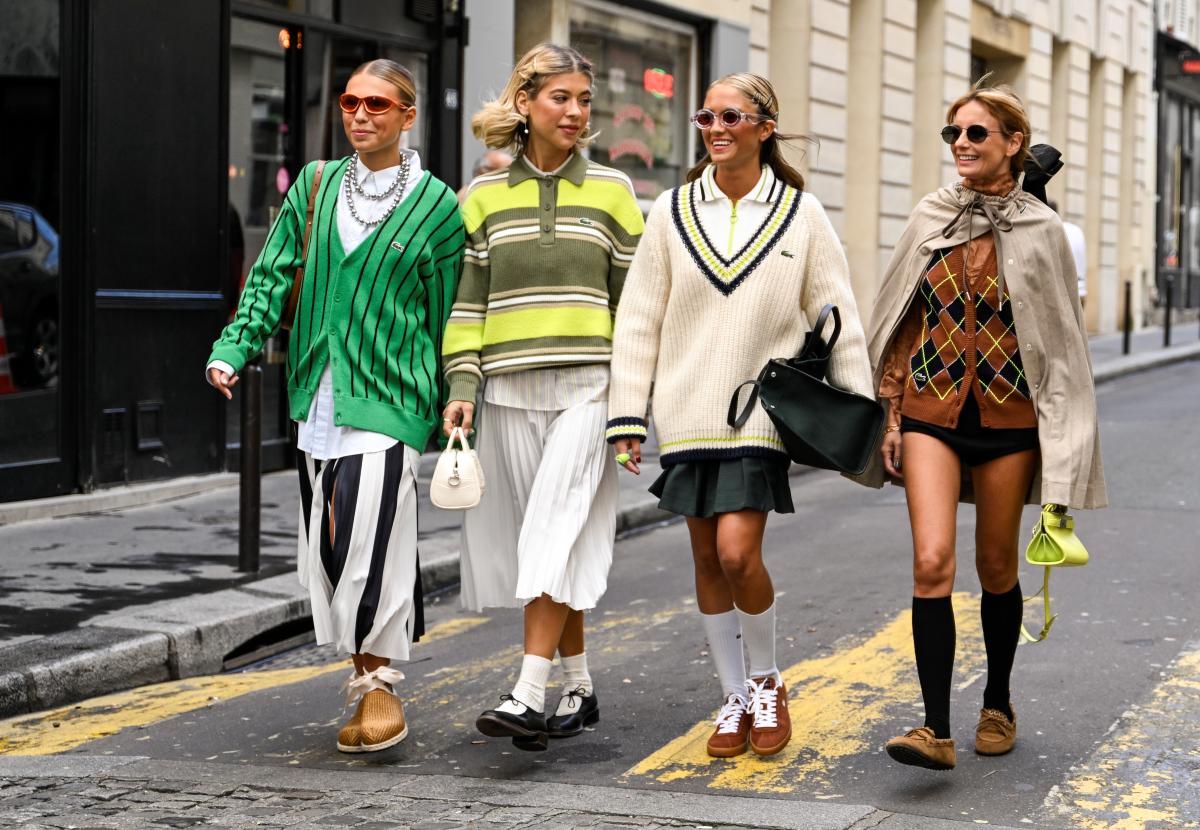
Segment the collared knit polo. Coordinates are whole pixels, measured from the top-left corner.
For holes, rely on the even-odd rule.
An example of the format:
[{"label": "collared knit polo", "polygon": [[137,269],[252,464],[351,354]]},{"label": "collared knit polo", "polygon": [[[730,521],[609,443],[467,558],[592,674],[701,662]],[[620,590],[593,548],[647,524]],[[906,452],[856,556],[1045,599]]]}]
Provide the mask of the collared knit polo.
[{"label": "collared knit polo", "polygon": [[706,227],[696,207],[706,196],[701,179],[661,195],[652,209],[628,278],[626,298],[617,312],[607,438],[646,438],[648,405],[653,381],[655,425],[662,467],[692,461],[761,457],[788,462],[785,446],[762,406],[755,406],[743,428],[731,427],[726,420],[732,394],[743,381],[754,379],[768,359],[795,356],[810,322],[827,302],[839,306],[843,328],[828,365],[829,382],[862,395],[872,394],[870,369],[843,248],[817,198],[778,181],[772,192],[770,209],[745,244],[728,256],[713,238],[717,228]]},{"label": "collared knit polo", "polygon": [[[426,171],[384,222],[347,255],[343,250],[337,229],[336,200],[350,157],[326,163],[316,202],[307,263],[288,348],[287,377],[290,415],[295,421],[306,418],[325,365],[332,365],[335,423],[381,433],[422,449],[440,418],[443,399],[439,357],[444,328],[462,265],[464,235],[454,191]],[[278,325],[302,251],[305,214],[316,163],[308,164],[289,190],[264,246],[248,277],[234,318],[214,344],[209,361],[222,360],[238,372],[259,350]]]},{"label": "collared knit polo", "polygon": [[468,239],[464,272],[448,324],[443,350],[451,400],[474,401],[482,377],[533,369],[608,362],[611,354],[613,317],[644,222],[627,176],[575,154],[555,173],[542,173],[521,158],[506,171],[482,176],[474,180],[462,208]]}]

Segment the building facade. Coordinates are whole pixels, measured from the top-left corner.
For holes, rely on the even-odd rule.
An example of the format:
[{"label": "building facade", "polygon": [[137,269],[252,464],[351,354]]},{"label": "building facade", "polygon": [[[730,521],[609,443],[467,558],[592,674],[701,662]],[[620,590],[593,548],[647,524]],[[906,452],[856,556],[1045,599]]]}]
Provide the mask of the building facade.
[{"label": "building facade", "polygon": [[[797,145],[797,158],[846,245],[858,301],[867,315],[881,275],[912,208],[922,195],[956,178],[949,152],[938,136],[948,105],[984,75],[1013,86],[1027,103],[1034,131],[1032,143],[1050,143],[1062,152],[1065,165],[1048,187],[1064,218],[1082,226],[1087,243],[1087,325],[1094,332],[1115,331],[1123,315],[1123,282],[1133,282],[1135,320],[1156,297],[1154,260],[1155,214],[1154,8],[1148,0],[669,0],[657,3],[587,0],[502,0],[488,4],[489,31],[498,34],[486,61],[472,61],[477,41],[469,43],[464,81],[469,110],[486,88],[504,82],[502,43],[511,30],[515,54],[541,40],[570,41],[595,60],[599,73],[597,123],[603,134],[592,152],[630,173],[643,196],[652,196],[659,181],[678,182],[687,165],[677,157],[695,158],[696,138],[678,123],[697,106],[705,84],[728,71],[750,70],[772,78],[781,99],[780,129],[812,138]],[[680,50],[673,62],[675,100],[670,113],[675,126],[657,125],[679,142],[668,159],[648,152],[627,153],[628,122],[612,123],[622,103],[640,108],[650,95],[629,79],[656,68],[669,30],[687,32],[675,45],[692,44],[691,72]],[[465,159],[480,151],[464,126]]]}]

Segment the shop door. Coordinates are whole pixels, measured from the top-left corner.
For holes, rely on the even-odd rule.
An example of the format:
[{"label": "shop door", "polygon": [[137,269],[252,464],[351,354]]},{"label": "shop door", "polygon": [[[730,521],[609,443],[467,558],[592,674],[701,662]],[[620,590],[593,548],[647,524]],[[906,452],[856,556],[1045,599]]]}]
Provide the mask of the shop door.
[{"label": "shop door", "polygon": [[76,319],[62,299],[63,273],[72,276],[65,284],[79,285],[79,275],[72,272],[78,253],[64,250],[61,127],[63,120],[59,0],[31,0],[0,4],[6,22],[0,29],[0,110],[4,115],[0,136],[0,289],[0,501],[22,500],[76,490],[76,429],[74,397],[78,367],[63,351],[64,319]]},{"label": "shop door", "polygon": [[[336,101],[353,70],[364,62],[381,56],[396,60],[413,72],[421,98],[426,88],[428,56],[395,45],[341,35],[315,28],[293,26],[234,16],[231,28],[230,78],[229,215],[231,257],[227,292],[237,298],[243,280],[261,251],[287,191],[305,163],[316,158],[339,158],[350,153]],[[264,387],[263,440],[265,469],[280,468],[291,465],[292,426],[288,411],[285,370],[286,333],[275,336],[263,353]],[[236,469],[240,444],[239,407],[232,405],[226,412],[227,465]],[[426,120],[418,108],[418,122],[408,135],[407,146],[421,151],[426,147]]]}]

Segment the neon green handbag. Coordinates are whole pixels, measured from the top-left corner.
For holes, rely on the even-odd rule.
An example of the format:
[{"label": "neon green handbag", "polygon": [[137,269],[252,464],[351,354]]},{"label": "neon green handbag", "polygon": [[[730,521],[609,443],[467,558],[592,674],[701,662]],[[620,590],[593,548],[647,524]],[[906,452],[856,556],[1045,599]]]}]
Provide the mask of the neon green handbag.
[{"label": "neon green handbag", "polygon": [[1062,566],[1083,566],[1089,561],[1089,554],[1074,532],[1074,519],[1068,514],[1065,505],[1048,504],[1043,507],[1038,523],[1033,527],[1032,537],[1026,551],[1026,559],[1030,564],[1045,566],[1043,585],[1039,592],[1025,599],[1026,603],[1041,594],[1044,600],[1045,622],[1037,638],[1030,634],[1022,623],[1021,637],[1031,643],[1040,642],[1046,638],[1056,615],[1052,615],[1050,609],[1049,583],[1051,568]]}]

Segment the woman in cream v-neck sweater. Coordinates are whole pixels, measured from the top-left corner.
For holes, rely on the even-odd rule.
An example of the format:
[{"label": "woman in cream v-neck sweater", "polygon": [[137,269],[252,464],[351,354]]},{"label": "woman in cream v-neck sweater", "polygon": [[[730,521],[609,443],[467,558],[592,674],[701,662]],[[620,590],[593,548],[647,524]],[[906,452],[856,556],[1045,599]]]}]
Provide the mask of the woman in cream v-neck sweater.
[{"label": "woman in cream v-neck sweater", "polygon": [[[698,604],[725,697],[707,752],[723,758],[752,750],[763,756],[780,752],[791,737],[786,691],[775,663],[775,592],[762,560],[762,540],[768,513],[793,511],[787,471],[790,461],[767,413],[758,407],[741,429],[726,423],[730,397],[742,381],[755,377],[767,359],[796,355],[809,321],[829,302],[838,305],[844,325],[827,370],[830,383],[863,395],[871,394],[870,368],[841,245],[817,199],[803,192],[803,179],[783,158],[775,128],[779,105],[769,81],[753,74],[736,74],[714,82],[693,122],[702,132],[708,155],[689,175],[689,183],[662,195],[653,207],[627,279],[614,334],[608,432],[620,462],[637,474],[652,380],[656,430],[664,473],[651,487],[664,509],[687,516],[695,568]],[[743,640],[751,658],[748,677],[742,651]]]}]

